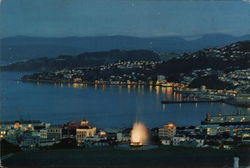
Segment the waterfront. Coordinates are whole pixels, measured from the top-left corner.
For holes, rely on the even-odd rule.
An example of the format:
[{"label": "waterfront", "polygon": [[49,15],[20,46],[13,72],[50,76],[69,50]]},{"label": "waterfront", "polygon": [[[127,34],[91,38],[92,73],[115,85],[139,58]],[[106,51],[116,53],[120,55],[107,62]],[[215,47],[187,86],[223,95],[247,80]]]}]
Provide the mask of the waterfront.
[{"label": "waterfront", "polygon": [[162,125],[168,122],[173,122],[177,125],[197,125],[204,119],[207,112],[214,113],[220,112],[223,113],[235,113],[240,111],[243,113],[250,113],[247,109],[235,107],[230,105],[217,103],[185,104],[174,104],[162,105],[160,100],[167,99],[171,99],[174,95],[170,87],[166,88],[156,87],[149,88],[145,87],[122,87],[116,86],[110,87],[100,86],[96,87],[92,86],[85,87],[77,84],[43,84],[23,82],[19,82],[15,81],[25,73],[9,72],[0,72],[0,80],[1,120],[19,120],[20,118],[27,119],[37,119],[48,122],[55,123],[63,123],[69,121],[76,121],[85,118],[95,125],[100,128],[117,127],[130,127],[135,120],[143,121],[147,127],[154,127]]}]

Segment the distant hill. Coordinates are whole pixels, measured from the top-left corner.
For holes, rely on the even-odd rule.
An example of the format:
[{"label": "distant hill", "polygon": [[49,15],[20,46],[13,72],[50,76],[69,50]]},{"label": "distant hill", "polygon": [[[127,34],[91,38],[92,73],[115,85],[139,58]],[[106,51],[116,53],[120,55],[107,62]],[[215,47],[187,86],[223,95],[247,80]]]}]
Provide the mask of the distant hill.
[{"label": "distant hill", "polygon": [[36,37],[20,36],[5,38],[1,39],[0,48],[1,53],[0,57],[0,61],[13,62],[43,57],[47,57],[49,58],[64,54],[65,55],[76,55],[83,52],[90,52],[110,50],[116,49],[125,50],[149,50],[165,52],[176,52],[174,53],[191,52],[196,51],[204,48],[211,47],[228,45],[228,44],[239,41],[250,40],[250,35],[238,37],[222,34],[210,34],[197,37],[183,37],[179,36],[159,37],[153,37],[145,38],[125,36],[110,36],[76,37],[55,38],[53,37]]},{"label": "distant hill", "polygon": [[93,52],[86,52],[75,56],[67,55],[61,55],[55,58],[50,58],[46,57],[17,62],[9,65],[0,67],[0,70],[7,71],[52,71],[60,69],[65,69],[63,68],[71,69],[79,67],[98,66],[105,64],[112,63],[120,61],[138,61],[142,60],[149,61],[159,61],[160,57],[158,53],[152,51],[146,50],[132,50],[128,51],[124,50],[109,50],[111,51]]},{"label": "distant hill", "polygon": [[159,61],[166,57],[171,57],[156,66],[155,72],[158,74],[162,74],[171,77],[171,80],[179,79],[179,74],[184,73],[189,73],[194,70],[201,69],[211,68],[215,70],[231,71],[233,69],[243,69],[250,68],[250,41],[243,41],[220,47],[205,48],[194,52],[180,54],[170,53],[161,53],[148,50],[115,50],[96,52],[85,52],[74,56],[70,55],[61,55],[57,57],[53,58],[44,57],[35,59],[31,59],[26,61],[21,61],[5,66],[0,67],[0,70],[5,71],[50,71],[62,69],[66,68],[71,69],[79,67],[89,67],[98,66],[106,64],[113,63],[120,61],[138,61],[142,60],[149,61]]}]

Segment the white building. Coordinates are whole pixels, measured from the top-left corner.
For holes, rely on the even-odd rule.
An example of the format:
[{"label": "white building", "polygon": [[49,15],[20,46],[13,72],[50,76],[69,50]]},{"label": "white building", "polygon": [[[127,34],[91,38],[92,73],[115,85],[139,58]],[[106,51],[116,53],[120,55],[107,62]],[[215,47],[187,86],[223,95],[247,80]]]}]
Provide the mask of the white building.
[{"label": "white building", "polygon": [[88,125],[88,121],[87,120],[83,120],[80,122],[80,126],[76,129],[76,140],[78,144],[82,143],[84,141],[85,137],[93,137],[96,133],[96,127],[91,127],[93,126]]},{"label": "white building", "polygon": [[171,123],[169,123],[165,125],[161,128],[159,128],[158,133],[159,138],[162,139],[168,139],[174,137],[176,133],[176,128],[175,124]]},{"label": "white building", "polygon": [[41,129],[40,132],[40,138],[43,139],[47,139],[48,137],[48,131],[45,129]]},{"label": "white building", "polygon": [[181,136],[175,136],[172,138],[173,146],[179,146],[181,142],[189,141],[191,139],[189,137]]}]

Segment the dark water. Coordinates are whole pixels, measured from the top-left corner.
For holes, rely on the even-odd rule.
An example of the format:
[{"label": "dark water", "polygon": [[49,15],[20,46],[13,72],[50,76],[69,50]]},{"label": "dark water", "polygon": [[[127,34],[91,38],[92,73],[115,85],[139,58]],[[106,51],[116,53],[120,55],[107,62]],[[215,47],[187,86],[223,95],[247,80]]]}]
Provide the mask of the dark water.
[{"label": "dark water", "polygon": [[215,113],[219,112],[226,113],[234,113],[238,111],[248,112],[247,109],[237,108],[236,107],[224,104],[211,103],[195,104],[182,104],[162,105],[160,101],[166,98],[179,97],[173,94],[172,88],[168,88],[154,87],[150,88],[142,87],[138,88],[106,87],[99,86],[97,87],[91,86],[85,87],[74,85],[67,85],[43,84],[18,82],[14,80],[24,75],[20,73],[0,72],[0,99],[1,120],[36,119],[48,122],[57,123],[63,123],[69,121],[78,121],[84,118],[89,120],[94,125],[100,128],[115,127],[130,127],[135,120],[144,121],[148,127],[152,127],[159,126],[168,122],[173,122],[179,125],[192,125],[199,124],[201,120],[203,120],[207,112]]}]

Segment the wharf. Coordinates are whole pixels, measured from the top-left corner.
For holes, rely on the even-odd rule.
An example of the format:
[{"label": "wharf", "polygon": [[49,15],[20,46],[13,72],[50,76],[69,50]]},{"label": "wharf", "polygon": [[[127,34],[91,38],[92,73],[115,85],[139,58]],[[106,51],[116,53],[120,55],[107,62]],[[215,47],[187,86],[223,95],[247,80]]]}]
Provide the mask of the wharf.
[{"label": "wharf", "polygon": [[187,103],[215,103],[213,102],[218,103],[224,103],[234,106],[236,106],[244,108],[250,108],[250,104],[248,103],[238,103],[234,101],[228,99],[224,99],[208,100],[202,100],[204,99],[200,100],[199,99],[197,100],[162,100],[161,103],[164,104],[180,104],[184,103],[182,104]]},{"label": "wharf", "polygon": [[205,103],[218,102],[222,102],[222,100],[220,99],[216,100],[164,100],[160,102],[163,104],[174,104],[189,103]]}]

